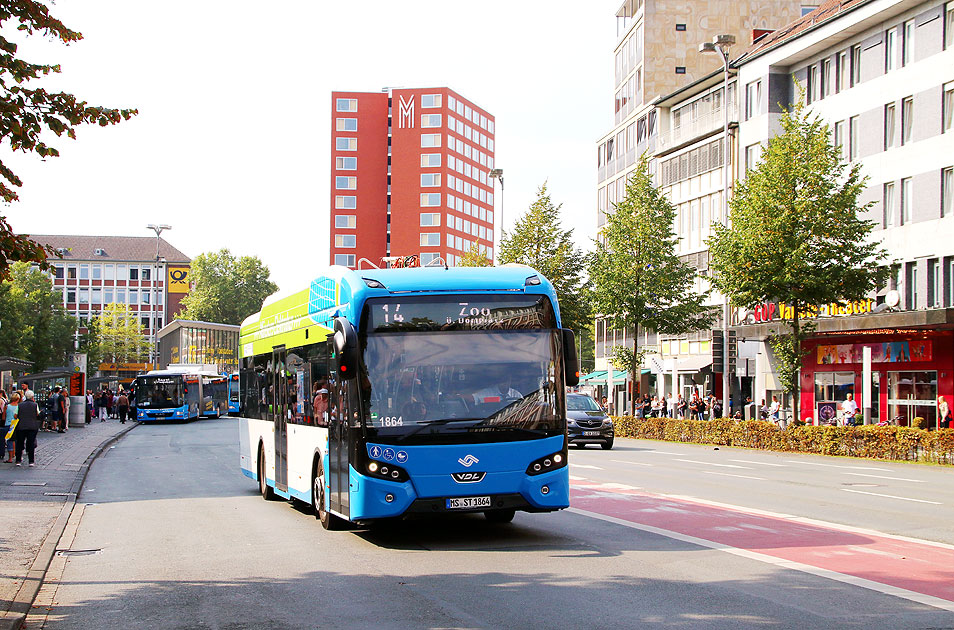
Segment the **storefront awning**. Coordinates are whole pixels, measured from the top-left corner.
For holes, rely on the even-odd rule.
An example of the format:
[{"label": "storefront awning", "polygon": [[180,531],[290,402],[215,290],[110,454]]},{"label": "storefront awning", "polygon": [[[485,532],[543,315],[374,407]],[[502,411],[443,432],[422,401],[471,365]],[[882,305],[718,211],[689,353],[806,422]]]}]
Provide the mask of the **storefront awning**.
[{"label": "storefront awning", "polygon": [[697,372],[711,365],[712,361],[711,355],[700,355],[698,356],[691,356],[677,360],[675,366],[676,370],[681,373],[686,372]]},{"label": "storefront awning", "polygon": [[[606,386],[607,382],[608,370],[597,370],[580,378],[580,384],[595,385],[601,385]],[[613,370],[612,377],[615,384],[622,384],[628,376],[628,372],[617,370]],[[645,374],[649,373],[649,370],[643,369],[640,373]]]}]

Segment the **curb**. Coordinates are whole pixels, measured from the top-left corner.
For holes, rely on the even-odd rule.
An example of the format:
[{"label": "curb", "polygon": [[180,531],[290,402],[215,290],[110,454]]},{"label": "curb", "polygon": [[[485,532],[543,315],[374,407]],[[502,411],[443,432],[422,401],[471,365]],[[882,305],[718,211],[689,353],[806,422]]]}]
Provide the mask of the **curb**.
[{"label": "curb", "polygon": [[27,614],[30,610],[41,587],[74,507],[80,490],[85,482],[91,464],[104,450],[139,425],[135,423],[104,441],[93,450],[78,470],[69,491],[69,495],[46,538],[40,548],[16,595],[11,602],[8,610],[0,614],[0,630],[20,630]]}]

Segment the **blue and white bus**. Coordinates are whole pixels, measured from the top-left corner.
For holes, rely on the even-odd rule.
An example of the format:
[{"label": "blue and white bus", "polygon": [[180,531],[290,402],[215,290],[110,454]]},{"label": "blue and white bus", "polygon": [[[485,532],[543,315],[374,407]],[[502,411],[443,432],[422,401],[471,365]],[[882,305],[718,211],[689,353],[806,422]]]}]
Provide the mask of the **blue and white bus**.
[{"label": "blue and white bus", "polygon": [[240,423],[240,465],[244,474],[257,482],[264,498],[277,496],[311,503],[324,528],[415,514],[482,511],[490,521],[509,522],[516,511],[545,512],[563,509],[570,505],[564,389],[579,381],[573,332],[561,328],[557,298],[550,282],[530,267],[510,265],[497,268],[436,268],[352,270],[334,266],[301,292],[268,297],[261,311],[245,320],[240,332],[242,408]]},{"label": "blue and white bus", "polygon": [[218,374],[209,368],[203,369],[199,367],[175,364],[168,369],[151,371],[136,378],[134,388],[136,400],[136,419],[141,422],[164,420],[175,420],[186,421],[203,417],[219,417],[228,410],[228,378]]},{"label": "blue and white bus", "polygon": [[169,370],[154,370],[135,378],[136,415],[139,422],[166,420],[188,421],[199,417],[201,397],[201,379],[198,374],[190,374]]},{"label": "blue and white bus", "polygon": [[241,409],[240,404],[240,377],[238,373],[229,375],[228,388],[228,411],[230,415],[238,415]]}]

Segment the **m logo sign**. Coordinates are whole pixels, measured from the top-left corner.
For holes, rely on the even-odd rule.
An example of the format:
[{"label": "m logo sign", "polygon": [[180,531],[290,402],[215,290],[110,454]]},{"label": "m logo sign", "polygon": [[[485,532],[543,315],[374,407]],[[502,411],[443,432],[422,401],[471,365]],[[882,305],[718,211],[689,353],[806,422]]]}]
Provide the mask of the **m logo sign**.
[{"label": "m logo sign", "polygon": [[414,129],[414,96],[409,96],[410,100],[405,100],[405,97],[401,94],[399,104],[399,128],[405,128]]}]

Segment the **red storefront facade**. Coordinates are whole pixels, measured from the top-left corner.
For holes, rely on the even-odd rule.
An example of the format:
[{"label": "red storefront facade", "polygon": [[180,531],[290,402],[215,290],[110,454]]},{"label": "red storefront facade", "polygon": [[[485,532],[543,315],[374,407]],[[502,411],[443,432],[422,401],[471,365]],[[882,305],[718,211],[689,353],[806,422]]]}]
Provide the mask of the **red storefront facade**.
[{"label": "red storefront facade", "polygon": [[[949,404],[954,403],[954,308],[944,308],[904,311],[876,307],[873,299],[844,306],[830,305],[801,315],[802,322],[815,325],[814,335],[803,344],[804,353],[799,374],[799,416],[812,424],[841,424],[843,420],[843,404],[850,393],[863,413],[865,404],[865,355],[870,356],[870,387],[871,423],[885,422],[892,425],[937,428],[938,397],[942,395]],[[753,397],[756,401],[778,393],[781,385],[776,373],[776,363],[767,342],[772,336],[789,333],[792,310],[780,304],[762,305],[747,315],[747,323],[734,328],[739,339],[758,340],[763,348],[757,358],[758,382],[765,384],[755,390]]]},{"label": "red storefront facade", "polygon": [[803,418],[811,415],[817,423],[841,417],[841,407],[849,392],[861,407],[863,403],[864,377],[863,363],[864,349],[869,348],[871,355],[871,423],[885,422],[901,426],[915,426],[914,418],[923,418],[922,428],[937,428],[937,398],[942,395],[949,403],[954,395],[954,331],[912,328],[895,330],[861,330],[847,334],[826,334],[806,342],[801,372],[801,414]]}]

